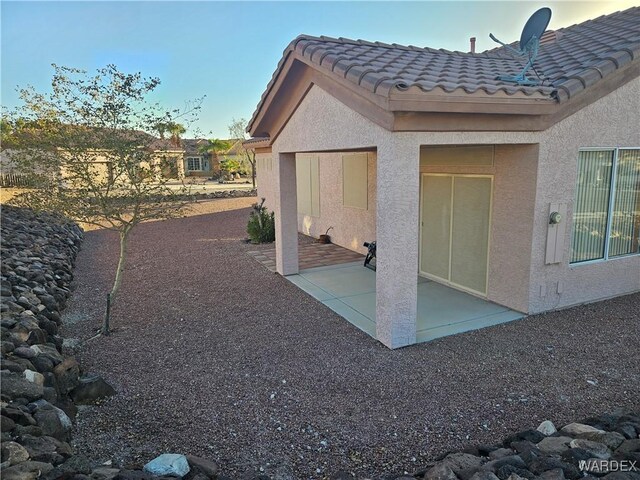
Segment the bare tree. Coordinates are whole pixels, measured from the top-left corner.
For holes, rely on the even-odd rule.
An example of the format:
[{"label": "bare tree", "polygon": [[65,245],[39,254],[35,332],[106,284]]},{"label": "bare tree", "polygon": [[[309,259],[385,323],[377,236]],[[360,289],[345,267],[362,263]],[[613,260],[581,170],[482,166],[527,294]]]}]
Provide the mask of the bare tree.
[{"label": "bare tree", "polygon": [[245,129],[248,122],[244,117],[237,120],[234,117],[228,127],[231,138],[240,142],[239,153],[250,165],[252,174],[252,185],[255,190],[256,184],[256,153],[254,148],[246,147],[242,142],[248,138]]},{"label": "bare tree", "polygon": [[[157,138],[154,134],[160,131],[176,134],[176,120],[194,119],[199,107],[199,101],[183,110],[166,111],[145,98],[160,84],[158,78],[144,78],[139,74],[124,74],[112,64],[98,70],[94,76],[80,70],[54,65],[51,93],[38,93],[31,87],[20,90],[22,105],[11,112],[3,112],[2,126],[3,148],[22,172],[36,179],[39,187],[15,197],[13,203],[35,209],[54,211],[78,221],[110,229],[119,233],[120,251],[114,282],[109,294],[107,307],[116,300],[125,268],[128,242],[132,230],[142,222],[154,219],[166,219],[180,216],[187,202],[188,192],[184,184],[176,189],[170,188],[161,172],[171,158],[168,153],[175,148],[170,141]],[[110,334],[108,313],[103,320],[102,334]]]}]

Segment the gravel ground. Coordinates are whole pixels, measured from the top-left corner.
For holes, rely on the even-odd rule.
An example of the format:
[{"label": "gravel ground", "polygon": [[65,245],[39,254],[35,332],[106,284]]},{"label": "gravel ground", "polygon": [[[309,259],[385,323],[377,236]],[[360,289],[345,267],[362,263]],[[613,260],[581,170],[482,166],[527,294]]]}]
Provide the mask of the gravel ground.
[{"label": "gravel ground", "polygon": [[[257,247],[242,243],[249,211],[242,199],[214,200],[196,216],[141,225],[131,238],[130,257],[118,303],[114,308],[115,334],[86,342],[79,353],[84,369],[101,374],[120,392],[99,406],[82,408],[74,441],[79,451],[104,460],[112,458],[123,466],[143,463],[162,452],[192,453],[219,461],[223,473],[237,477],[261,469],[277,478],[321,478],[342,469],[369,476],[415,470],[442,453],[472,443],[495,443],[515,431],[537,426],[541,420],[550,419],[558,425],[620,406],[640,408],[640,294],[547,314],[391,352],[276,274],[269,272],[244,253]],[[76,269],[77,288],[65,316],[65,336],[87,339],[97,327],[116,262],[117,238],[109,231],[88,232]]]}]

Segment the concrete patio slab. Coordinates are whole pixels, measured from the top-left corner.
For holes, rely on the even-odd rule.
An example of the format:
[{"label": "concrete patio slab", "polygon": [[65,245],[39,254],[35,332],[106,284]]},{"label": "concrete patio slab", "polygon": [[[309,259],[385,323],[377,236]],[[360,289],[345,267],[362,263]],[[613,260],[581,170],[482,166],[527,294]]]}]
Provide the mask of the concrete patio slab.
[{"label": "concrete patio slab", "polygon": [[[524,318],[523,314],[472,295],[418,276],[418,314],[416,330],[417,342],[423,342],[450,335]],[[285,277],[290,281],[346,319],[354,325],[375,338],[376,275],[374,271],[364,268],[361,262],[352,262],[343,264],[311,268],[302,270],[298,274]]]}]

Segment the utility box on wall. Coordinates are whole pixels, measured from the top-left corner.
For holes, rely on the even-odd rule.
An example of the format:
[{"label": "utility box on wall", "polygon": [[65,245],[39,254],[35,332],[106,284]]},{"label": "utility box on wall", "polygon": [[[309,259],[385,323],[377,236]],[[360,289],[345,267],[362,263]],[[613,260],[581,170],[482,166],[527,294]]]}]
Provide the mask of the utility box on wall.
[{"label": "utility box on wall", "polygon": [[563,203],[551,203],[549,207],[547,230],[547,239],[545,260],[545,264],[554,264],[561,263],[564,250],[567,216],[567,205]]}]

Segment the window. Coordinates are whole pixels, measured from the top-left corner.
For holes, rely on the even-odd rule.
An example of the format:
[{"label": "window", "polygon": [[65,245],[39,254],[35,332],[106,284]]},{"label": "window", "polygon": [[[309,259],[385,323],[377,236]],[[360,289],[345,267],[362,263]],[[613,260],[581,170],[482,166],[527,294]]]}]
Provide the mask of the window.
[{"label": "window", "polygon": [[366,210],[368,207],[368,156],[365,152],[358,154],[343,155],[342,160],[343,188],[343,206],[357,208]]},{"label": "window", "polygon": [[297,196],[297,207],[298,213],[315,217],[320,216],[319,169],[319,156],[299,155],[296,159],[296,174]]},{"label": "window", "polygon": [[202,171],[202,166],[201,157],[187,157],[187,170],[190,171]]},{"label": "window", "polygon": [[617,149],[584,150],[579,153],[578,164],[578,174],[574,210],[572,240],[571,263],[601,260],[627,255],[640,253],[640,149]]}]

